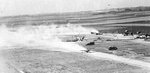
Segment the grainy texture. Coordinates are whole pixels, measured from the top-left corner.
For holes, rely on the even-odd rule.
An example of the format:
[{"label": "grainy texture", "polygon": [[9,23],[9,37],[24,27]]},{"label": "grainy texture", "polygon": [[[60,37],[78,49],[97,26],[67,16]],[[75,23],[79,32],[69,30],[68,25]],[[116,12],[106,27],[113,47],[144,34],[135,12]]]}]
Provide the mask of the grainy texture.
[{"label": "grainy texture", "polygon": [[84,53],[73,53],[55,52],[50,51],[35,49],[12,49],[10,50],[6,50],[2,52],[4,53],[3,55],[5,56],[9,63],[13,64],[13,65],[18,67],[21,70],[27,73],[101,73],[118,73],[116,72],[123,73],[142,73],[147,72],[142,69],[142,68],[125,64],[113,61],[109,61],[104,59],[99,60],[88,56]]}]

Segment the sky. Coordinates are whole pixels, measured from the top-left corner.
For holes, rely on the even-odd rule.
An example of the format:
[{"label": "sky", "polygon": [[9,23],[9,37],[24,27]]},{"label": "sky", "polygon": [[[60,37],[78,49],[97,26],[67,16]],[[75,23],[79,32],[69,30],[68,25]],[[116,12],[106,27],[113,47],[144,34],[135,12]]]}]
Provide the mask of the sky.
[{"label": "sky", "polygon": [[93,10],[99,10],[103,9],[118,8],[128,7],[145,6],[150,6],[150,0],[0,0],[0,17],[3,16],[11,16],[18,15],[35,14],[40,14],[51,13],[55,13],[72,12],[84,11]]}]

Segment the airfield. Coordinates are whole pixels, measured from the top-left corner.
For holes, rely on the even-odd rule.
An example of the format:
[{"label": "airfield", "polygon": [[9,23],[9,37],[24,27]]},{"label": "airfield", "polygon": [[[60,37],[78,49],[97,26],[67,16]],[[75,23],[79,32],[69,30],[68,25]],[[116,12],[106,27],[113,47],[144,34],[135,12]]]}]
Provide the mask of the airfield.
[{"label": "airfield", "polygon": [[[150,7],[137,7],[135,8],[130,8],[114,9],[106,11],[87,11],[71,13],[34,15],[12,16],[8,17],[4,17],[0,18],[0,49],[0,73],[149,73],[150,71],[150,57],[149,59],[150,53],[150,42],[143,39],[135,39],[137,35],[133,36],[129,35],[130,36],[125,36],[115,29],[121,28],[125,26],[144,26],[149,27],[150,11]],[[111,46],[115,46],[118,48],[115,50],[111,50],[107,49]],[[95,43],[91,45],[86,45],[91,42]],[[78,39],[84,38],[82,41]],[[86,50],[91,50],[87,53]]]}]

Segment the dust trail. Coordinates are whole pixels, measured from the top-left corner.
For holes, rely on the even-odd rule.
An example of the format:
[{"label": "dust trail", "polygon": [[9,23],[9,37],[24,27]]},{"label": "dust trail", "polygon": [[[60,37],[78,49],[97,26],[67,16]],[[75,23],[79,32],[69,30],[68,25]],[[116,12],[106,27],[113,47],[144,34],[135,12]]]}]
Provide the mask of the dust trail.
[{"label": "dust trail", "polygon": [[[15,46],[25,47],[23,46],[32,47],[43,47],[39,49],[41,49],[55,51],[73,52],[81,52],[81,50],[85,50],[85,48],[75,43],[62,42],[61,39],[58,38],[58,36],[65,35],[70,35],[85,34],[89,34],[94,31],[95,32],[97,32],[97,30],[89,28],[85,28],[81,26],[69,25],[65,25],[60,26],[54,25],[42,25],[40,26],[25,26],[17,28],[9,28],[5,26],[0,26],[0,50],[6,49],[8,48],[11,49]],[[134,60],[124,58],[112,55],[110,55],[102,53],[91,53],[88,55],[98,58],[106,58],[110,60],[113,60],[126,63],[129,64],[145,67],[146,67],[150,68],[150,64],[145,62]],[[0,73],[10,73],[7,70],[8,68],[6,64],[5,65],[5,61],[0,55]],[[6,47],[8,47],[7,48],[3,48]]]},{"label": "dust trail", "polygon": [[88,55],[93,57],[97,59],[103,59],[101,58],[108,60],[112,60],[124,63],[131,65],[132,65],[144,68],[150,70],[150,63],[138,60],[126,58],[114,55],[104,53],[100,52],[94,52],[92,53],[88,53]]},{"label": "dust trail", "polygon": [[[73,52],[80,52],[81,50],[85,50],[85,48],[75,43],[63,42],[58,37],[58,36],[67,35],[71,35],[86,34],[90,34],[92,30],[97,32],[98,31],[89,28],[85,28],[81,26],[77,26],[69,24],[65,25],[60,25],[62,26],[53,25],[47,25],[31,26],[31,25],[19,27],[9,27],[9,28],[4,25],[0,26],[0,51],[7,49],[13,49],[15,47],[33,47],[39,49],[40,46],[40,49],[48,50],[53,51]],[[11,64],[8,65],[5,60],[4,57],[3,59],[1,54],[0,57],[0,73],[12,73],[12,70],[16,70],[14,69],[13,68]],[[12,69],[11,71],[9,68],[10,66]]]},{"label": "dust trail", "polygon": [[[97,30],[89,28],[85,28],[81,26],[77,25],[68,24],[64,25],[40,25],[36,26],[28,25],[24,25],[20,27],[7,27],[4,25],[0,26],[0,51],[7,49],[13,49],[15,47],[27,47],[24,49],[34,48],[47,50],[54,51],[72,52],[80,52],[81,50],[85,50],[85,48],[75,43],[67,42],[62,42],[61,39],[58,38],[58,36],[67,35],[73,35],[86,34],[90,34],[92,32],[98,32]],[[10,65],[11,68],[12,66],[11,64],[8,65],[5,60],[5,59],[2,58],[0,54],[0,73],[10,73],[13,71],[9,69],[9,65]],[[16,68],[12,69],[15,70],[15,69]]]},{"label": "dust trail", "polygon": [[[15,28],[9,28],[5,26],[0,26],[0,47],[9,46],[37,46],[41,46],[49,48],[49,49],[46,50],[53,50],[50,48],[59,48],[55,50],[59,51],[57,50],[64,51],[78,51],[86,49],[80,46],[75,43],[72,43],[62,42],[61,39],[58,38],[58,36],[67,35],[71,35],[86,34],[90,34],[92,30],[93,31],[94,31],[98,32],[96,30],[89,28],[85,28],[81,26],[77,25],[77,26],[69,24],[65,25],[60,25],[62,26],[53,25],[46,25],[32,26],[28,25],[30,26],[26,26]],[[73,46],[75,47],[72,47]],[[71,47],[73,48],[70,48]],[[61,48],[63,49],[60,49]]]}]

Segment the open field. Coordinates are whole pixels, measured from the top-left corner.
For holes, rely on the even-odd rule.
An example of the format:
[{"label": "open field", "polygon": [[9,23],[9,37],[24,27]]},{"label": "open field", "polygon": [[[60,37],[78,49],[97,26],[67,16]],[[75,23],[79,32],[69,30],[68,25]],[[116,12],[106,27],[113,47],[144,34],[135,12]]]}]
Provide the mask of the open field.
[{"label": "open field", "polygon": [[[142,32],[149,33],[150,13],[150,7],[135,7],[137,8],[132,8],[114,9],[106,11],[90,11],[70,13],[54,14],[29,15],[1,17],[0,20],[0,24],[3,26],[0,26],[0,64],[0,72],[9,73],[149,73],[150,71],[145,64],[150,65],[150,47],[149,43],[144,43],[134,39],[116,39],[116,32],[120,31],[124,31],[126,28],[133,29],[128,26],[136,27],[134,31],[135,32],[138,30],[142,30]],[[90,34],[94,31],[95,32],[102,31],[110,33],[108,36],[100,34],[101,35]],[[114,51],[107,50],[111,46],[116,46],[118,49]],[[75,39],[80,38],[84,36],[86,40],[80,41]],[[95,41],[95,44],[90,46],[85,44]],[[87,49],[92,50],[90,53],[83,52]],[[137,26],[146,28],[146,30],[138,28]],[[124,59],[126,61],[121,61],[120,59]],[[136,64],[132,62],[140,63],[141,64]],[[113,30],[113,34],[109,31]],[[102,57],[103,55],[108,57]],[[7,68],[4,71],[3,68]],[[120,38],[125,38],[124,36]]]},{"label": "open field", "polygon": [[3,51],[4,55],[8,61],[8,64],[12,65],[17,66],[18,69],[24,71],[26,73],[101,73],[118,73],[116,72],[123,73],[147,73],[147,71],[139,67],[128,65],[126,64],[113,61],[111,61],[103,59],[96,59],[86,55],[85,53],[75,53],[71,52],[69,53],[59,52],[55,52],[43,50],[35,49],[25,49],[21,48],[23,49],[18,49],[8,50]]},{"label": "open field", "polygon": [[150,22],[150,11],[149,7],[138,7],[136,8],[128,8],[120,9],[116,9],[101,11],[87,11],[71,13],[52,14],[47,14],[35,15],[31,15],[15,16],[1,17],[0,19],[0,23],[4,23],[9,26],[14,25],[41,25],[58,24],[64,24],[68,23],[68,22],[72,24],[93,25],[112,25],[124,24],[122,25],[129,24],[137,24],[141,25],[142,24],[147,24],[147,26]]}]

